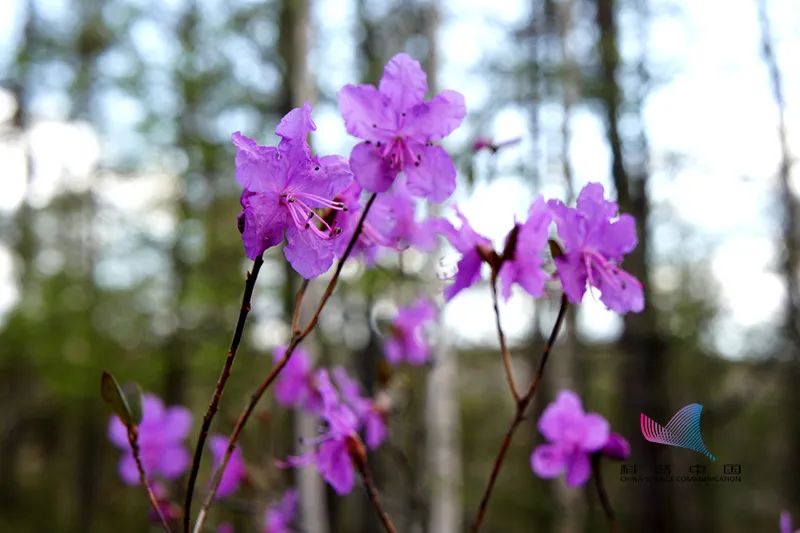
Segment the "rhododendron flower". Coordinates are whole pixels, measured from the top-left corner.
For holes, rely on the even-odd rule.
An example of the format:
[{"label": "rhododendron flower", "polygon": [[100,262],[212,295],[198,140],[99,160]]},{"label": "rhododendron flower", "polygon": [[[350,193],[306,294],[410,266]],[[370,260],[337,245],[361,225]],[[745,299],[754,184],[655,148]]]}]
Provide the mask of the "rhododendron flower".
[{"label": "rhododendron flower", "polygon": [[800,529],[794,530],[790,513],[786,511],[783,511],[780,516],[779,525],[780,529],[780,533],[800,533]]},{"label": "rhododendron flower", "polygon": [[445,137],[461,124],[466,112],[463,95],[447,89],[425,103],[424,97],[428,89],[426,75],[418,62],[403,52],[394,56],[386,65],[378,88],[371,85],[346,85],[339,93],[339,105],[348,133],[365,141],[353,148],[350,158],[350,164],[359,183],[368,191],[383,192],[387,190],[401,171],[406,175],[409,191],[416,196],[426,197],[435,202],[441,202],[452,194],[455,187],[456,170],[448,154],[441,147],[431,143]]},{"label": "rhododendron flower", "polygon": [[435,319],[437,311],[433,303],[424,298],[418,300],[408,307],[401,308],[391,324],[389,336],[384,345],[384,350],[389,363],[398,364],[404,361],[413,365],[420,365],[426,363],[429,357],[429,349],[424,337],[424,328],[427,323]]},{"label": "rhododendron flower", "polygon": [[531,466],[533,471],[542,478],[554,478],[564,473],[567,485],[578,486],[583,484],[589,479],[591,472],[590,454],[601,450],[608,441],[610,433],[609,423],[597,413],[585,413],[579,398],[575,393],[566,390],[559,393],[557,399],[544,410],[537,427],[549,442],[536,447],[531,456]]},{"label": "rhododendron flower", "polygon": [[[412,246],[420,250],[429,251],[435,247],[435,237],[427,222],[419,222],[416,217],[416,202],[399,178],[393,188],[376,198],[362,226],[362,230],[354,247],[353,254],[362,254],[369,264],[374,264],[379,249],[386,248],[401,251]],[[362,213],[362,204],[359,199],[362,188],[356,182],[336,198],[347,206],[347,210],[335,213],[336,226],[342,228],[342,235],[336,242],[336,255],[341,257],[344,253]]]},{"label": "rhododendron flower", "polygon": [[507,238],[505,249],[501,258],[501,265],[499,269],[499,278],[502,284],[502,294],[506,300],[510,297],[512,284],[517,283],[530,294],[535,297],[542,296],[547,276],[542,269],[543,258],[542,253],[548,241],[548,229],[551,219],[547,206],[543,198],[539,195],[530,208],[528,218],[524,223],[516,225]]},{"label": "rhododendron flower", "polygon": [[321,415],[327,426],[327,431],[315,440],[315,450],[300,456],[291,456],[277,465],[283,467],[296,467],[313,464],[323,478],[341,495],[349,493],[352,489],[354,482],[353,466],[350,457],[350,441],[358,441],[358,418],[349,406],[340,401],[339,395],[332,383],[326,370],[322,369],[317,371],[315,379],[322,402]]},{"label": "rhododendron flower", "polygon": [[[240,448],[235,448],[226,466],[219,483],[216,494],[216,498],[221,499],[233,493],[238,489],[240,484],[247,476],[247,472]],[[214,469],[216,470],[221,463],[228,445],[228,437],[218,434],[210,437],[209,443],[213,458]]]},{"label": "rhododendron flower", "polygon": [[359,384],[349,376],[343,368],[337,367],[333,371],[335,381],[340,391],[342,399],[356,414],[364,431],[367,447],[374,450],[381,445],[388,435],[385,410],[378,406],[372,399],[361,396]]},{"label": "rhododendron flower", "polygon": [[296,490],[288,490],[283,496],[279,502],[268,507],[265,516],[265,528],[262,533],[292,533],[291,524],[297,512],[298,495]]},{"label": "rhododendron flower", "polygon": [[637,240],[634,217],[626,214],[618,215],[617,203],[605,200],[603,186],[597,183],[589,183],[580,191],[576,208],[569,208],[556,199],[548,202],[557,226],[565,254],[555,258],[558,275],[568,300],[573,303],[580,303],[588,283],[601,291],[600,299],[608,308],[620,313],[639,312],[644,308],[644,296],[641,283],[633,276],[620,268],[623,257],[637,246]]},{"label": "rhododendron flower", "polygon": [[631,450],[630,445],[626,439],[620,434],[613,431],[609,436],[608,440],[602,449],[601,454],[606,457],[617,460],[627,460],[630,456]]},{"label": "rhododendron flower", "polygon": [[238,132],[234,133],[232,139],[237,149],[236,160],[236,178],[244,189],[241,198],[242,211],[238,219],[246,254],[252,259],[286,238],[284,254],[294,269],[306,279],[318,276],[329,268],[334,258],[333,241],[338,237],[339,229],[330,225],[317,211],[322,209],[341,210],[346,207],[333,198],[353,180],[346,160],[338,156],[317,157],[312,154],[307,141],[308,134],[317,128],[311,118],[311,107],[306,103],[303,107],[294,109],[284,116],[275,131],[282,139],[277,147],[262,146]]},{"label": "rhododendron flower", "polygon": [[482,263],[487,262],[497,274],[502,284],[502,293],[507,300],[510,296],[512,284],[517,283],[532,295],[538,297],[543,293],[547,276],[542,269],[543,258],[542,253],[547,243],[549,225],[552,218],[543,199],[540,195],[530,207],[528,218],[524,223],[515,225],[507,236],[503,254],[499,255],[494,251],[491,241],[473,230],[465,216],[456,208],[456,213],[462,224],[457,228],[445,219],[439,219],[435,229],[446,237],[453,247],[462,253],[462,257],[458,263],[454,282],[445,289],[444,294],[446,300],[450,300],[461,291],[479,281]]},{"label": "rhododendron flower", "polygon": [[[286,407],[301,407],[310,411],[316,411],[320,406],[320,399],[314,383],[314,373],[308,353],[301,347],[296,347],[292,355],[278,376],[275,385],[275,397],[279,404]],[[277,346],[273,352],[273,356],[276,363],[283,358],[286,351],[286,346]]]},{"label": "rhododendron flower", "polygon": [[457,264],[457,271],[453,283],[444,289],[445,300],[449,301],[462,290],[471,286],[479,280],[481,267],[485,258],[494,253],[491,241],[487,238],[474,231],[466,218],[459,210],[455,208],[457,215],[462,225],[458,229],[446,219],[438,219],[436,230],[444,235],[453,247],[463,255]]},{"label": "rhododendron flower", "polygon": [[[138,426],[138,441],[143,468],[148,477],[157,476],[170,480],[179,477],[188,468],[190,456],[183,442],[191,429],[192,419],[190,411],[183,406],[164,407],[163,402],[153,394],[143,394],[142,399],[142,418]],[[130,447],[126,425],[114,415],[110,421],[108,431],[109,438],[115,446],[123,450],[123,455],[119,463],[118,471],[123,481],[129,485],[139,484],[139,473]]]}]

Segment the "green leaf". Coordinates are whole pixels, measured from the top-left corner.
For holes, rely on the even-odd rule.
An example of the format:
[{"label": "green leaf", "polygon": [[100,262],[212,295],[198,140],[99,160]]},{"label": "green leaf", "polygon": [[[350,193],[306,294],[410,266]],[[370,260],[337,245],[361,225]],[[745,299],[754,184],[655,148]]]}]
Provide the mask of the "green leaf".
[{"label": "green leaf", "polygon": [[101,395],[104,401],[128,428],[135,424],[135,418],[125,394],[117,381],[112,374],[103,371],[101,383]]},{"label": "green leaf", "polygon": [[132,415],[133,422],[138,425],[142,419],[142,398],[143,392],[141,386],[136,383],[127,383],[122,388]]}]

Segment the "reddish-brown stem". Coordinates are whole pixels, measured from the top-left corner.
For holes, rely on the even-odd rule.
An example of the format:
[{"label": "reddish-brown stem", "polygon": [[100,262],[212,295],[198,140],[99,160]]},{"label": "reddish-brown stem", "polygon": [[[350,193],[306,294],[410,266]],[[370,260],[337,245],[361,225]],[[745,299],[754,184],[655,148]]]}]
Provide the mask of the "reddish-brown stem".
[{"label": "reddish-brown stem", "polygon": [[596,454],[592,456],[591,462],[594,481],[597,492],[609,524],[610,533],[618,533],[619,531],[618,524],[603,481],[600,465],[600,454]]},{"label": "reddish-brown stem", "polygon": [[193,495],[205,444],[212,421],[216,413],[227,381],[230,375],[234,361],[243,333],[247,317],[251,308],[251,299],[260,269],[263,263],[263,254],[259,254],[254,261],[252,271],[247,273],[239,314],[229,349],[207,410],[204,416],[194,453],[193,460],[188,481],[184,504],[183,531],[188,533],[190,525],[190,515]]},{"label": "reddish-brown stem", "polygon": [[139,475],[140,483],[144,486],[149,498],[152,507],[155,511],[166,533],[171,533],[171,529],[167,520],[162,511],[157,497],[152,489],[141,461],[140,450],[138,443],[138,432],[135,426],[128,426],[128,439]]},{"label": "reddish-brown stem", "polygon": [[[239,437],[250,416],[261,398],[286,365],[298,344],[313,330],[323,309],[334,290],[346,260],[350,255],[361,232],[368,212],[373,204],[377,194],[373,192],[366,204],[352,236],[344,253],[337,263],[334,273],[307,326],[298,333],[293,333],[283,356],[252,394],[246,406],[238,418],[231,434],[223,457],[213,476],[211,485],[197,518],[193,531],[197,533],[201,531],[225,469],[234,450]],[[300,304],[306,288],[302,286],[295,304],[294,316],[299,314]]]},{"label": "reddish-brown stem", "polygon": [[509,447],[515,431],[525,417],[525,413],[540,384],[550,352],[557,338],[565,316],[568,305],[567,297],[562,295],[561,302],[557,317],[548,339],[543,349],[536,374],[524,396],[517,402],[515,415],[506,432],[497,454],[475,518],[471,528],[472,532],[477,533],[480,529],[486,513],[493,488]]},{"label": "reddish-brown stem", "polygon": [[353,461],[362,478],[371,503],[387,533],[397,533],[396,527],[382,505],[380,500],[379,493],[373,482],[367,461]]},{"label": "reddish-brown stem", "polygon": [[513,368],[510,353],[508,349],[505,334],[501,324],[497,290],[497,278],[493,273],[491,283],[491,290],[495,315],[495,319],[498,336],[505,373],[509,388],[514,400],[515,404],[520,401],[520,397],[513,375]]}]

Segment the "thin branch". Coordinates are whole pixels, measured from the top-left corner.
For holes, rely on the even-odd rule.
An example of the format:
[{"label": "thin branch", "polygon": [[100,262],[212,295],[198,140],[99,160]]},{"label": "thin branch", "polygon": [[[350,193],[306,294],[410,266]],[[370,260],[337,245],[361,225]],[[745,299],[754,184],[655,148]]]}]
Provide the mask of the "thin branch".
[{"label": "thin branch", "polygon": [[[238,418],[229,439],[225,453],[212,479],[211,485],[197,518],[193,531],[199,533],[202,529],[209,509],[212,504],[223,473],[234,450],[239,437],[250,416],[264,393],[285,367],[297,346],[314,328],[324,307],[334,290],[346,260],[350,255],[361,232],[367,215],[377,195],[373,193],[366,204],[352,236],[344,253],[338,262],[333,275],[314,313],[307,326],[298,334],[293,333],[283,356],[257,388],[251,395],[248,403]],[[299,305],[296,301],[295,308],[295,314],[299,314]],[[299,293],[300,298],[304,295],[304,291]]]},{"label": "thin branch", "polygon": [[602,506],[609,523],[610,533],[618,533],[619,530],[617,521],[607,493],[605,487],[602,476],[600,466],[600,454],[596,454],[592,456],[591,461],[593,476],[598,495]]},{"label": "thin branch", "polygon": [[304,279],[296,295],[294,308],[291,325],[291,333],[293,336],[300,333],[299,324],[303,300],[310,280]]},{"label": "thin branch", "polygon": [[361,476],[368,494],[370,501],[387,533],[397,533],[396,527],[386,512],[381,503],[378,491],[373,482],[367,462],[365,461],[353,461]]},{"label": "thin branch", "polygon": [[513,368],[510,353],[508,349],[505,334],[501,324],[497,290],[497,277],[493,273],[491,283],[491,289],[496,326],[498,335],[503,363],[505,369],[506,379],[516,405],[520,400],[520,396],[515,383],[513,375]]},{"label": "thin branch", "polygon": [[212,421],[216,413],[238,349],[243,333],[247,317],[251,308],[251,299],[260,269],[263,263],[263,254],[259,254],[254,261],[252,271],[247,273],[239,314],[230,345],[225,361],[203,420],[194,453],[193,460],[188,481],[184,504],[183,531],[188,533],[190,525],[190,515],[193,495],[205,444]]},{"label": "thin branch", "polygon": [[565,295],[562,295],[561,302],[557,317],[549,337],[541,355],[537,372],[530,386],[523,397],[517,402],[515,415],[506,432],[496,457],[480,503],[479,508],[470,531],[475,533],[479,531],[485,516],[492,491],[501,468],[515,431],[525,417],[525,413],[540,384],[549,355],[561,328],[568,306],[568,302]]},{"label": "thin branch", "polygon": [[144,486],[149,498],[152,507],[155,511],[166,533],[171,533],[171,529],[167,520],[162,511],[157,497],[152,489],[141,461],[140,450],[138,443],[138,431],[134,426],[128,426],[128,439],[139,475],[140,483]]}]

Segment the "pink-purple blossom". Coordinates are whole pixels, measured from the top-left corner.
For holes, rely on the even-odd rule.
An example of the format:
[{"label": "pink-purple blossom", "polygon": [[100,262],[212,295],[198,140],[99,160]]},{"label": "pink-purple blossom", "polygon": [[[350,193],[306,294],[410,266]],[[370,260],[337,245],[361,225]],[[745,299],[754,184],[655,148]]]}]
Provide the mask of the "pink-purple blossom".
[{"label": "pink-purple blossom", "polygon": [[507,235],[503,252],[499,255],[495,252],[491,241],[474,230],[464,215],[456,208],[460,224],[458,228],[446,219],[438,219],[435,229],[446,237],[453,247],[462,254],[453,283],[446,287],[444,293],[445,299],[449,301],[457,294],[480,280],[481,268],[484,262],[488,263],[501,281],[503,297],[510,298],[512,284],[518,284],[531,295],[537,297],[542,295],[548,275],[542,270],[543,252],[547,244],[548,232],[551,216],[543,198],[539,195],[530,207],[527,220],[521,224],[517,223]]},{"label": "pink-purple blossom", "polygon": [[449,301],[461,291],[471,286],[480,280],[481,268],[485,259],[495,252],[490,239],[477,233],[471,226],[468,220],[456,207],[456,213],[461,223],[459,229],[447,220],[442,218],[437,220],[436,230],[445,236],[450,243],[462,256],[457,265],[457,271],[453,283],[446,287],[444,291],[445,300]]},{"label": "pink-purple blossom", "polygon": [[384,351],[389,362],[395,364],[406,362],[412,365],[421,365],[429,360],[429,348],[425,338],[424,331],[425,326],[436,318],[437,312],[436,308],[432,302],[424,297],[409,305],[400,309],[391,324],[388,337],[384,344]]},{"label": "pink-purple blossom", "polygon": [[570,208],[557,200],[550,200],[548,203],[558,228],[558,234],[563,245],[564,255],[555,258],[558,276],[569,302],[580,303],[588,284],[600,290],[600,299],[608,308],[620,313],[639,312],[644,308],[644,295],[641,283],[633,276],[620,267],[624,255],[633,250],[638,245],[634,217],[626,214],[618,215],[617,203],[605,200],[603,186],[598,183],[589,183],[580,191],[575,208]]},{"label": "pink-purple blossom", "polygon": [[[142,418],[137,427],[141,461],[147,477],[159,477],[170,480],[177,478],[185,472],[189,465],[190,455],[184,443],[191,428],[192,418],[189,410],[181,406],[174,406],[166,408],[161,400],[153,394],[143,394],[142,399]],[[124,452],[118,466],[119,475],[126,484],[135,485],[140,482],[138,470],[129,444],[127,427],[114,415],[109,422],[108,435],[112,443]]]},{"label": "pink-purple blossom", "polygon": [[386,412],[373,399],[361,396],[359,384],[349,376],[343,368],[337,367],[333,369],[334,380],[339,389],[342,400],[352,409],[358,418],[365,437],[366,444],[369,449],[376,449],[383,443],[388,436],[388,429],[386,423]]},{"label": "pink-purple blossom", "polygon": [[339,394],[331,381],[327,370],[321,369],[316,372],[315,381],[322,402],[320,414],[328,429],[313,442],[316,448],[300,456],[291,456],[278,465],[285,467],[296,467],[312,464],[338,494],[347,494],[352,490],[354,482],[354,473],[350,453],[352,442],[358,442],[359,419],[350,407],[340,400]]},{"label": "pink-purple blossom", "polygon": [[432,143],[445,137],[460,125],[466,113],[463,95],[457,92],[445,89],[427,102],[423,100],[428,90],[426,75],[418,62],[406,54],[401,53],[394,56],[386,65],[378,87],[371,85],[347,85],[339,92],[339,105],[348,133],[363,140],[351,153],[350,164],[359,183],[367,190],[373,192],[385,192],[401,171],[406,175],[409,191],[416,196],[426,197],[435,202],[441,202],[451,195],[455,187],[456,169],[446,150]]},{"label": "pink-purple blossom", "polygon": [[793,524],[791,516],[788,511],[783,511],[780,516],[779,523],[780,533],[800,533],[800,529],[794,530]]},{"label": "pink-purple blossom", "polygon": [[262,533],[293,533],[291,526],[297,512],[298,494],[296,490],[292,489],[285,492],[280,501],[268,507],[265,514],[265,526]]},{"label": "pink-purple blossom", "polygon": [[[314,412],[320,407],[320,399],[314,383],[314,373],[308,353],[301,347],[296,347],[292,355],[277,378],[275,385],[275,396],[279,404],[286,407],[300,407],[306,410]],[[283,358],[286,351],[286,345],[275,347],[273,356],[276,363]]]},{"label": "pink-purple blossom", "polygon": [[236,131],[231,138],[237,149],[236,160],[236,177],[243,189],[240,201],[242,206],[238,222],[247,256],[252,259],[286,239],[285,256],[294,269],[306,279],[318,276],[329,268],[334,258],[334,242],[341,231],[328,223],[319,210],[343,210],[346,206],[334,199],[337,193],[345,189],[353,179],[347,161],[339,156],[316,157],[312,154],[306,138],[316,127],[311,118],[311,106],[306,104],[285,115],[275,131],[282,138],[277,147],[259,145],[253,140]]},{"label": "pink-purple blossom", "polygon": [[558,477],[564,472],[566,483],[570,486],[578,486],[584,484],[591,476],[591,464],[590,455],[601,450],[609,440],[610,432],[610,425],[600,414],[584,412],[580,398],[573,392],[565,390],[560,392],[556,400],[545,409],[538,423],[538,430],[547,438],[548,443],[537,446],[531,456],[531,468],[539,476],[546,479]]},{"label": "pink-purple blossom", "polygon": [[[216,498],[221,499],[234,493],[240,486],[241,482],[247,478],[247,472],[240,448],[235,448],[232,453],[220,480],[216,493]],[[214,469],[216,470],[221,463],[226,451],[228,444],[228,437],[220,434],[210,436],[209,445],[212,453]]]},{"label": "pink-purple blossom", "polygon": [[[374,263],[380,250],[385,248],[400,251],[412,247],[424,251],[432,250],[435,246],[435,236],[428,226],[428,222],[418,220],[416,216],[416,202],[405,185],[402,178],[398,178],[393,187],[376,198],[362,226],[362,230],[353,250],[354,255],[363,255],[369,265]],[[341,237],[336,240],[336,255],[342,257],[362,213],[363,204],[360,198],[362,188],[355,182],[336,198],[347,206],[347,210],[335,213],[335,222],[342,230]]]},{"label": "pink-purple blossom", "polygon": [[502,286],[502,294],[506,300],[510,297],[512,284],[517,283],[532,296],[537,297],[541,296],[544,291],[545,283],[548,277],[542,269],[543,257],[543,251],[547,244],[549,227],[551,216],[544,200],[540,195],[530,207],[527,221],[521,224],[517,224],[507,238],[505,248],[500,260],[499,276]]}]

